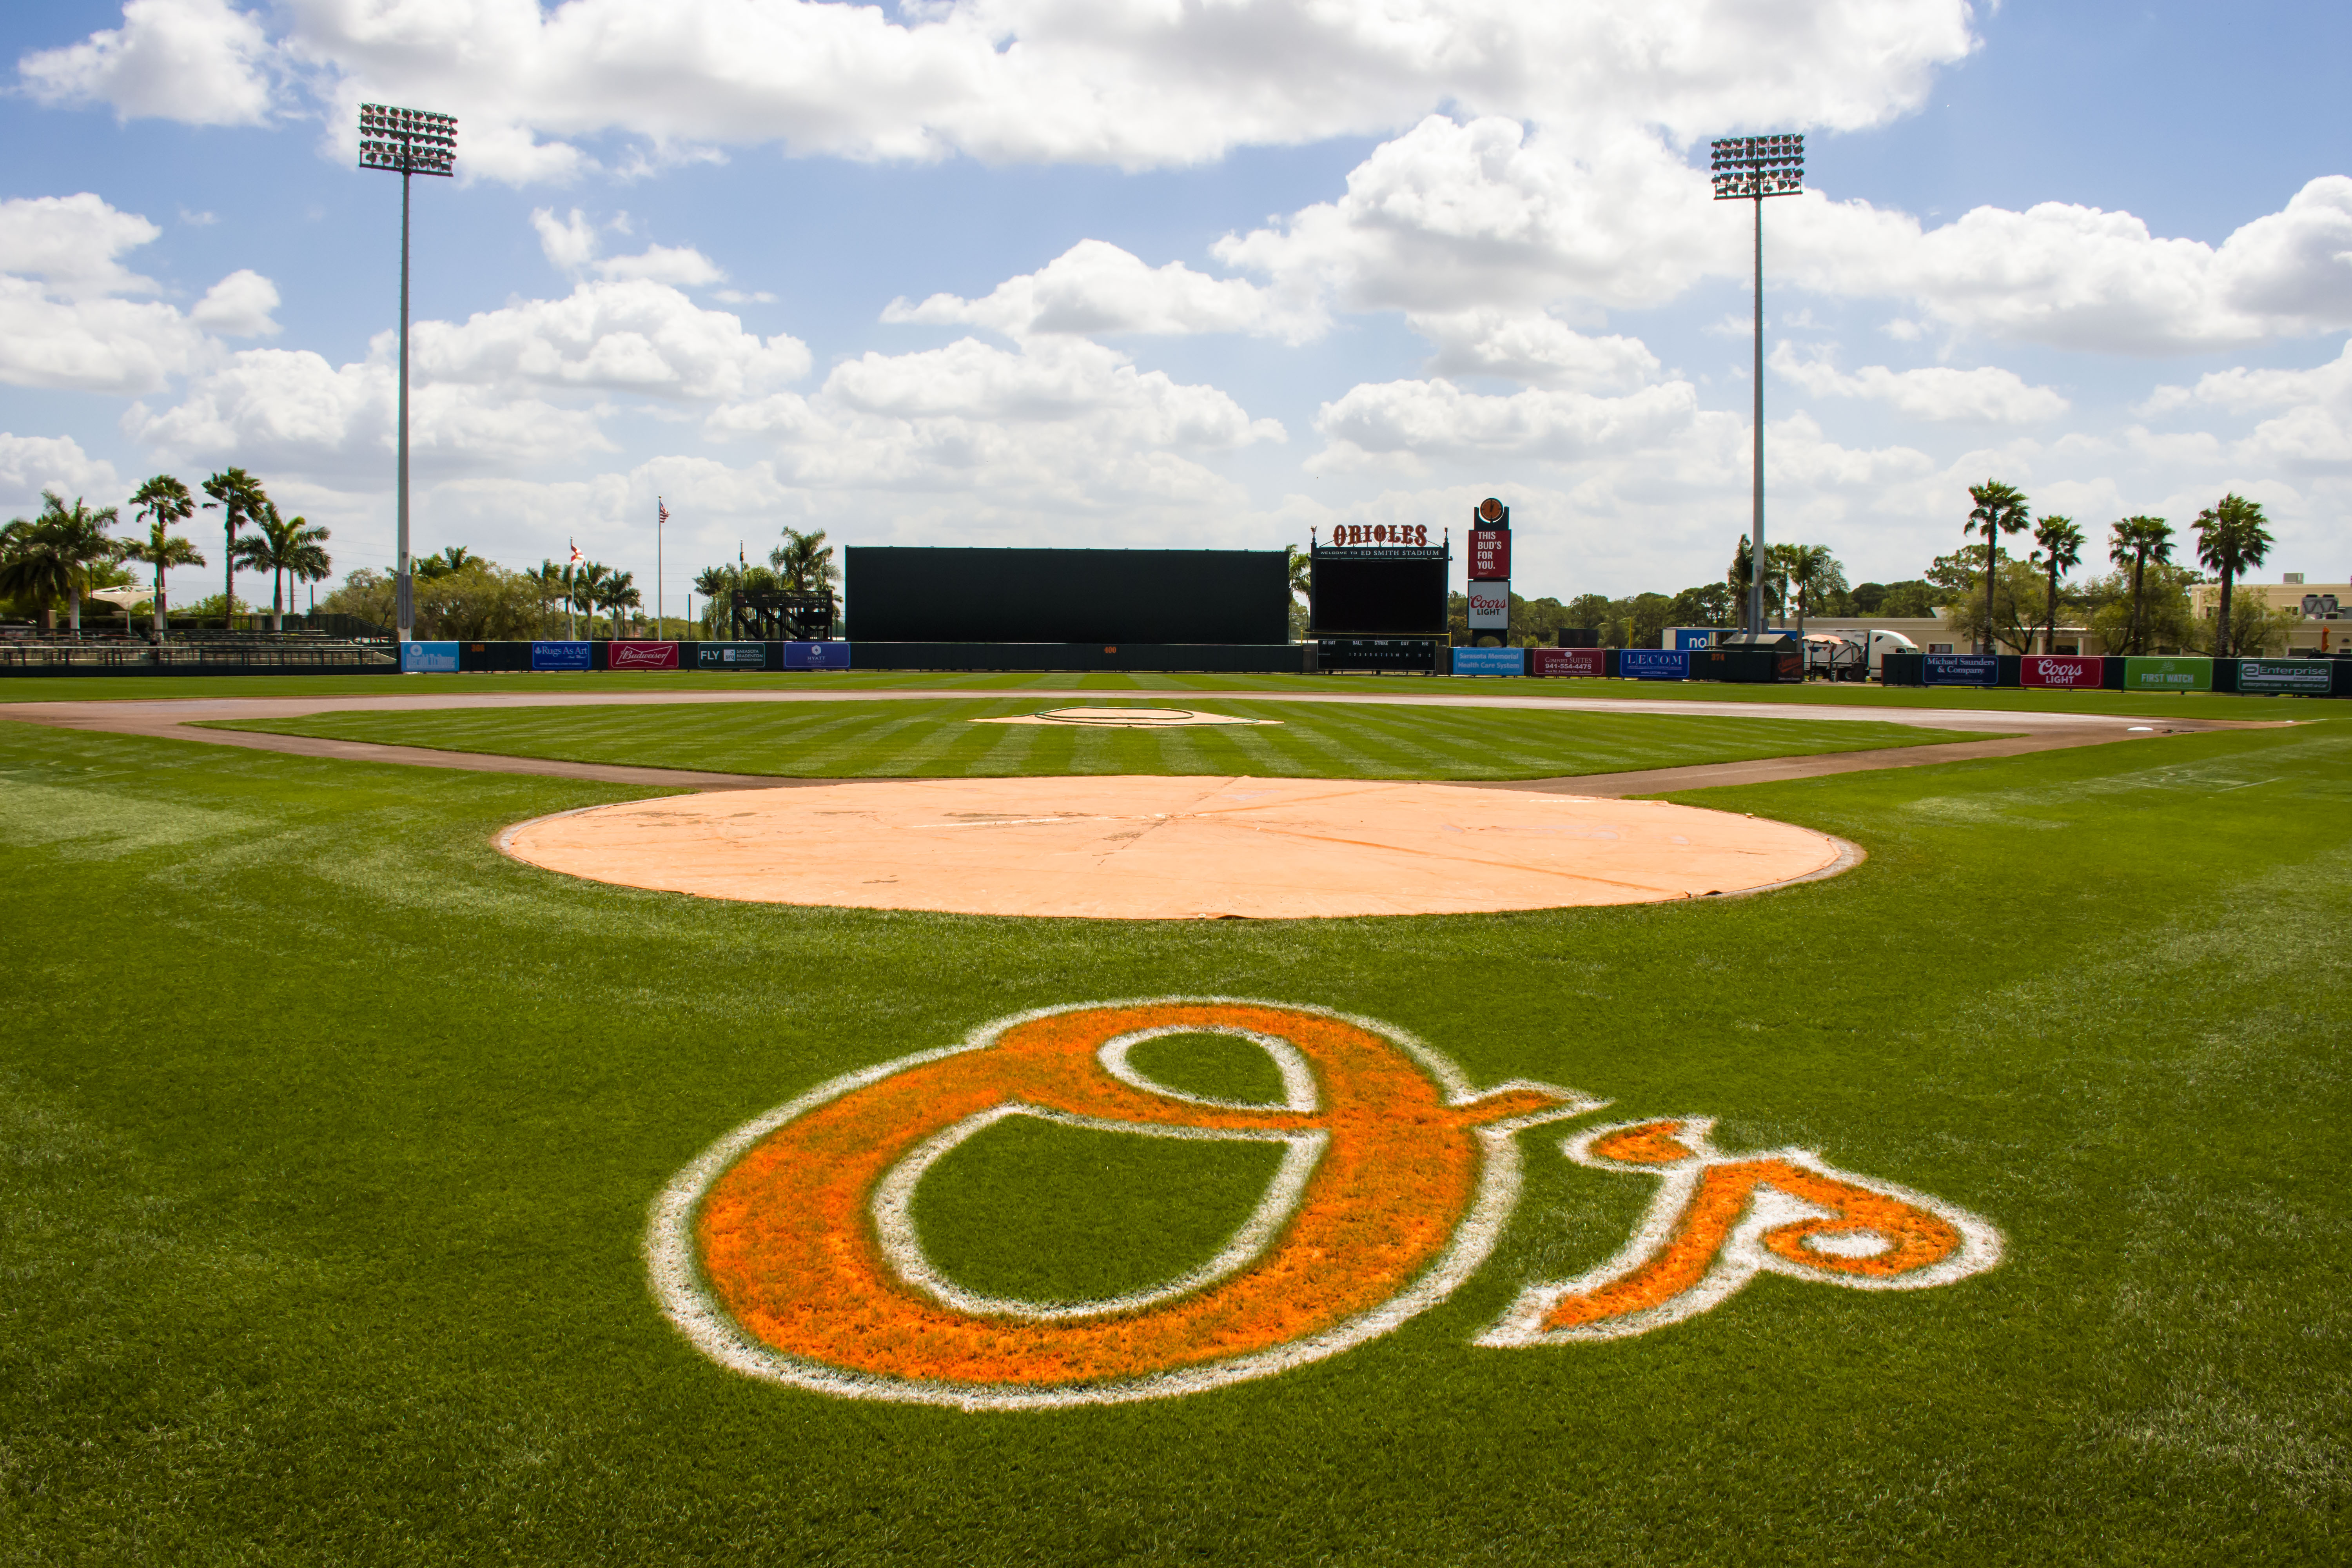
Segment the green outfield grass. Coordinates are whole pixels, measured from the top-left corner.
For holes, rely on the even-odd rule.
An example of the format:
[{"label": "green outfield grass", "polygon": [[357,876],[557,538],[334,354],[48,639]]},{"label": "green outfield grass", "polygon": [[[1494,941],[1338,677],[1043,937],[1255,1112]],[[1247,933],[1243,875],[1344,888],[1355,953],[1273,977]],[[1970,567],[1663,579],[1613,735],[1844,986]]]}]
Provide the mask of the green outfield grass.
[{"label": "green outfield grass", "polygon": [[1887,723],[1539,710],[1387,708],[1226,700],[1216,712],[1277,721],[1276,724],[1155,731],[973,723],[976,719],[1032,713],[1055,705],[1034,699],[985,701],[902,699],[885,702],[509,708],[392,712],[352,710],[213,726],[461,751],[719,772],[807,777],[1181,773],[1444,779],[1525,779],[1980,739],[1981,735]]},{"label": "green outfield grass", "polygon": [[481,674],[467,675],[8,678],[0,680],[0,702],[288,697],[503,692],[560,693],[628,690],[855,689],[1051,690],[1167,692],[1362,692],[1530,696],[1566,703],[1601,698],[1832,706],[1885,706],[1984,711],[2082,712],[2252,721],[2326,717],[2339,710],[2336,700],[2224,694],[1902,688],[1817,682],[1785,686],[1576,679],[1448,678],[1346,675],[1292,676],[1192,673],[871,672],[740,674],[685,672]]},{"label": "green outfield grass", "polygon": [[[2340,1563],[2352,1544],[2352,1202],[2344,1059],[2352,990],[2352,725],[2339,721],[1710,792],[1694,803],[1796,820],[1862,843],[1871,858],[1847,876],[1738,901],[1500,916],[1268,923],[1055,922],[758,907],[579,883],[501,858],[491,836],[518,818],[648,793],[562,780],[349,763],[0,723],[9,1027],[0,1052],[0,1559],[16,1563]],[[1327,1005],[1413,1029],[1484,1084],[1531,1076],[1612,1098],[1608,1119],[1711,1113],[1727,1149],[1792,1144],[1988,1215],[2009,1244],[1996,1272],[1932,1290],[1873,1294],[1769,1277],[1695,1321],[1612,1343],[1505,1351],[1468,1344],[1523,1282],[1592,1265],[1621,1245],[1648,1188],[1560,1160],[1557,1128],[1523,1134],[1528,1185],[1496,1255],[1455,1296],[1384,1339],[1284,1375],[1155,1404],[1004,1415],[852,1402],[741,1380],[702,1359],[656,1312],[638,1248],[655,1193],[726,1130],[838,1074],[934,1046],[1014,1009],[1181,992]],[[916,1214],[937,1259],[986,1289],[1086,1291],[1182,1269],[1264,1177],[1244,1151],[1127,1150],[1006,1122],[944,1161]],[[1215,1092],[1240,1068],[1175,1043],[1160,1070]]]}]

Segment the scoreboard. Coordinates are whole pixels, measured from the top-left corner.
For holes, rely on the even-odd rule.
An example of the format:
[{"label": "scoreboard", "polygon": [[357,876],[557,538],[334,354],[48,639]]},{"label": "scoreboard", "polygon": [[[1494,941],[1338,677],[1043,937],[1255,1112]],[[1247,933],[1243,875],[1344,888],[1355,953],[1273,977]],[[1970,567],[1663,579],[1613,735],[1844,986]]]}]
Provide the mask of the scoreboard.
[{"label": "scoreboard", "polygon": [[1446,637],[1450,547],[1444,538],[1429,542],[1425,526],[1348,525],[1335,531],[1333,544],[1316,543],[1310,556],[1309,636],[1316,638],[1379,637]]}]

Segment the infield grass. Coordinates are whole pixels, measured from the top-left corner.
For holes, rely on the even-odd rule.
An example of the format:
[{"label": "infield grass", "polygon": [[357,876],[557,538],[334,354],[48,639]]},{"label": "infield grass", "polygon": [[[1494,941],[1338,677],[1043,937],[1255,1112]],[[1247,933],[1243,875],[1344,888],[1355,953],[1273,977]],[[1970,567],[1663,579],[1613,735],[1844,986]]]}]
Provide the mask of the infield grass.
[{"label": "infield grass", "polygon": [[[413,711],[352,710],[206,726],[478,752],[728,773],[804,777],[1171,774],[1441,779],[1526,779],[1976,740],[1984,736],[1892,723],[1540,710],[1456,710],[1220,700],[1213,711],[1275,723],[1160,729],[991,724],[974,721],[1028,714],[1058,705],[1048,700],[899,700],[870,703],[841,702],[468,709]],[[1095,698],[1087,706],[1154,706]]]},{"label": "infield grass", "polygon": [[[499,857],[490,837],[515,819],[648,793],[562,780],[347,763],[0,724],[9,1028],[0,1056],[0,1557],[13,1563],[2153,1563],[2343,1562],[2352,1524],[2352,1205],[2345,1045],[2352,972],[2352,725],[2339,721],[1708,792],[1688,799],[1835,832],[1871,851],[1851,874],[1743,900],[1511,915],[1274,923],[1033,921],[713,903],[566,879]],[[1608,1119],[1710,1113],[1727,1150],[1791,1144],[1975,1210],[2007,1233],[2000,1268],[1944,1289],[1872,1294],[1769,1277],[1698,1319],[1627,1341],[1510,1352],[1469,1344],[1522,1282],[1586,1268],[1621,1246],[1650,1186],[1561,1161],[1556,1127],[1523,1135],[1528,1184],[1495,1258],[1450,1300],[1384,1339],[1284,1375],[1155,1404],[1003,1415],[851,1402],[741,1380],[702,1359],[655,1311],[638,1248],[652,1195],[726,1130],[822,1082],[1029,1007],[1165,994],[1244,994],[1362,1013],[1416,1031],[1483,1085],[1525,1075],[1612,1097]],[[917,1210],[929,1246],[981,1283],[1073,1293],[1184,1265],[1252,1185],[1245,1160],[1172,1169],[1141,1150],[977,1138]]]}]

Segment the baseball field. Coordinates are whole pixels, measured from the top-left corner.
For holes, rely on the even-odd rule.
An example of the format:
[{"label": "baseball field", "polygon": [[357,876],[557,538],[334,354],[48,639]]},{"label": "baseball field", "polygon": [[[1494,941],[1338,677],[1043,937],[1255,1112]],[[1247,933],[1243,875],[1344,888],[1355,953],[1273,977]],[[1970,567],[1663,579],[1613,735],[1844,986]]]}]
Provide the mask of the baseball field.
[{"label": "baseball field", "polygon": [[[2344,1051],[2352,996],[2352,723],[2311,700],[1808,691],[1759,715],[1615,711],[1539,689],[1534,707],[1356,708],[1341,680],[1086,680],[1091,701],[1190,706],[1261,723],[1166,731],[982,724],[1049,708],[1069,678],[842,682],[831,701],[561,707],[553,678],[442,681],[492,706],[392,711],[365,700],[413,681],[15,681],[12,703],[348,696],[350,708],[278,716],[188,710],[235,739],[363,742],[491,761],[464,769],[0,719],[0,853],[8,870],[7,1037],[0,1071],[0,1561],[15,1563],[2318,1563],[2352,1551],[2352,1209]],[[1483,913],[1295,920],[1044,919],[702,898],[551,871],[500,851],[516,824],[678,793],[598,777],[496,772],[498,757],[832,781],[1150,776],[1510,783],[1870,755],[1867,769],[1669,792],[1673,805],[1794,827],[1858,849],[1834,874],[1750,895]],[[2112,725],[2100,743],[1895,766],[1889,762],[2077,710]]]}]

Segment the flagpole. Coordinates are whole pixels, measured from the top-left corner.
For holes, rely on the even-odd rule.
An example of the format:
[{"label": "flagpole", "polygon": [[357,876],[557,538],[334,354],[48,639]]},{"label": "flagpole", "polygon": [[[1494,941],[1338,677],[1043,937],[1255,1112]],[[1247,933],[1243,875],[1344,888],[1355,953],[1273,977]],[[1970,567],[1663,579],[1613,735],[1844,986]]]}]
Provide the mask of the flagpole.
[{"label": "flagpole", "polygon": [[667,519],[666,503],[657,495],[656,608],[656,635],[657,638],[664,637],[663,591],[664,587],[662,539]]}]

